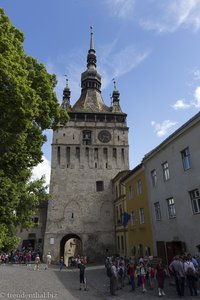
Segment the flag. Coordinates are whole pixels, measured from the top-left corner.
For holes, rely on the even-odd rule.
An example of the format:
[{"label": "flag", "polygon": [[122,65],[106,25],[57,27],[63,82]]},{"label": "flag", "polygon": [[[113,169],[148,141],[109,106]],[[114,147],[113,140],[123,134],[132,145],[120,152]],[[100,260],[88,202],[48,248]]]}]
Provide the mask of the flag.
[{"label": "flag", "polygon": [[131,216],[129,213],[125,212],[123,214],[123,222],[122,222],[124,227],[125,226],[127,225],[129,220]]}]

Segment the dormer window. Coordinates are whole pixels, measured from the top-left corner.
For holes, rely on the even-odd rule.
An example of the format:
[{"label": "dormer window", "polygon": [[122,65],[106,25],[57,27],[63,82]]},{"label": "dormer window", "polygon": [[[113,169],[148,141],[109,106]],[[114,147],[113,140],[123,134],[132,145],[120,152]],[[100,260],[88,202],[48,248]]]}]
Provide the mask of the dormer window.
[{"label": "dormer window", "polygon": [[92,132],[88,130],[84,130],[83,133],[83,144],[86,145],[91,145],[92,143]]}]

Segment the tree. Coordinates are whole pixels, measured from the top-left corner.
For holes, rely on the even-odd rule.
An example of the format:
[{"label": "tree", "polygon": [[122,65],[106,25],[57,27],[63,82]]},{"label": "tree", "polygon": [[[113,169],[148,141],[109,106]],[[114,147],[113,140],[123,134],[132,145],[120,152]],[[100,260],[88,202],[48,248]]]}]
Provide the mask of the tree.
[{"label": "tree", "polygon": [[32,57],[26,55],[23,48],[24,36],[18,29],[14,27],[2,9],[0,9],[0,113],[1,111],[0,120],[0,225],[1,223],[0,247],[6,247],[9,239],[9,245],[16,242],[15,233],[16,226],[21,226],[25,228],[31,225],[30,217],[36,209],[40,201],[47,197],[46,187],[44,187],[44,178],[34,181],[30,181],[32,168],[42,162],[42,146],[47,139],[43,132],[45,129],[55,129],[58,125],[63,125],[67,122],[68,118],[67,112],[61,108],[54,91],[57,82],[55,74],[49,74],[46,69],[45,66]]}]

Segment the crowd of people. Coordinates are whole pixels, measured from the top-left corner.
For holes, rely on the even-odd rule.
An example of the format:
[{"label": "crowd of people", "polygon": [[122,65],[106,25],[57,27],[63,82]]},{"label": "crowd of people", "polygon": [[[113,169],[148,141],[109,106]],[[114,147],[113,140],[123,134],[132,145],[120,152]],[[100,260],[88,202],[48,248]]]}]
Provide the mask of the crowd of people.
[{"label": "crowd of people", "polygon": [[[162,259],[150,257],[130,257],[129,259],[117,256],[107,257],[105,261],[106,272],[108,277],[110,278],[110,291],[111,295],[116,295],[118,289],[122,289],[126,284],[130,284],[130,290],[133,291],[138,287],[145,294],[149,289],[157,291],[159,297],[166,295],[165,286],[165,280],[167,277],[172,278],[173,276],[177,294],[180,297],[184,297],[186,285],[189,290],[191,296],[197,296],[200,285],[200,256],[195,257],[190,254],[185,254],[183,255],[176,255],[172,261],[168,266],[163,263]],[[0,253],[0,264],[14,263],[20,264],[25,263],[28,267],[31,262],[34,266],[34,270],[39,270],[39,266],[41,262],[39,251],[25,250],[19,251],[17,250],[10,253]],[[87,256],[78,256],[76,257],[72,257],[70,261],[69,267],[79,268],[80,282],[80,290],[87,290],[86,285],[86,279],[85,272],[87,261]],[[46,254],[46,263],[45,270],[50,267],[52,259],[50,251]],[[65,265],[63,256],[61,256],[59,262],[58,261],[60,272]]]},{"label": "crowd of people", "polygon": [[9,263],[18,264],[25,264],[27,265],[35,261],[36,256],[39,255],[40,257],[40,251],[38,248],[37,250],[23,249],[21,251],[17,249],[17,250],[9,252],[10,253],[2,252],[0,254],[0,264],[5,264]]},{"label": "crowd of people", "polygon": [[152,290],[156,289],[159,297],[166,296],[165,285],[165,279],[174,277],[177,295],[180,297],[184,297],[185,285],[189,288],[190,296],[197,296],[197,291],[200,286],[200,257],[196,258],[191,256],[191,254],[185,254],[181,256],[176,255],[168,267],[164,264],[162,259],[150,257],[141,257],[137,258],[133,257],[129,259],[121,257],[107,257],[105,263],[106,271],[107,275],[110,279],[110,291],[111,295],[116,295],[118,289],[122,289],[126,284],[130,284],[130,290],[133,291],[137,288],[140,288],[143,293],[146,293],[148,289]]}]

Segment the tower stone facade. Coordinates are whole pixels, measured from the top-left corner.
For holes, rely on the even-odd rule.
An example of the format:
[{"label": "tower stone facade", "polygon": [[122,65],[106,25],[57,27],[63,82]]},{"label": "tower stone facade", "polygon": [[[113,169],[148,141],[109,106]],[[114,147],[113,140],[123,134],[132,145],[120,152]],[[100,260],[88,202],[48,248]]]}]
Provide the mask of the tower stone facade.
[{"label": "tower stone facade", "polygon": [[67,83],[63,93],[63,99],[62,106],[67,109],[70,119],[68,123],[64,126],[60,126],[53,134],[50,191],[52,197],[48,204],[48,208],[46,228],[44,244],[44,257],[49,250],[54,260],[57,261],[60,255],[64,255],[70,257],[70,249],[66,250],[66,245],[70,239],[70,247],[75,247],[79,255],[87,255],[90,261],[100,260],[107,253],[115,253],[114,212],[114,196],[112,188],[112,180],[119,171],[129,169],[129,163],[128,129],[126,121],[127,114],[123,113],[120,107],[119,93],[114,83],[114,90],[112,94],[112,103],[110,107],[106,106],[101,95],[101,77],[96,68],[96,55],[94,47],[93,33],[91,30],[90,42],[90,46],[87,57],[87,70],[81,74],[81,93],[80,97],[72,107],[70,101],[70,90]]}]

